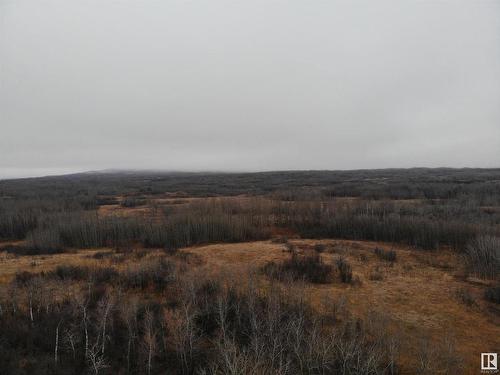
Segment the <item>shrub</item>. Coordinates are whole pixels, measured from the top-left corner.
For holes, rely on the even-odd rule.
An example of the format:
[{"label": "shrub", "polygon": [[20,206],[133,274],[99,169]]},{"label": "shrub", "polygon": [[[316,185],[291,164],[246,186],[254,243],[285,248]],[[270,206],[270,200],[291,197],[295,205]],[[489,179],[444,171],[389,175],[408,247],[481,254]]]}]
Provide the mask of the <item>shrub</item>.
[{"label": "shrub", "polygon": [[323,244],[319,243],[314,245],[314,250],[319,253],[324,252],[326,248],[327,247]]},{"label": "shrub", "polygon": [[70,265],[61,265],[56,267],[56,269],[48,274],[48,277],[54,278],[62,280],[74,280],[78,281],[83,280],[90,280],[96,283],[111,283],[117,280],[119,275],[115,269],[111,267],[99,267],[91,268],[86,266]]},{"label": "shrub", "polygon": [[386,250],[377,247],[377,248],[374,249],[374,253],[381,259],[390,262],[395,262],[397,256],[395,251],[393,250]]},{"label": "shrub", "polygon": [[294,253],[296,249],[295,245],[289,242],[285,242],[287,243],[284,243],[285,249],[287,252]]},{"label": "shrub", "polygon": [[485,290],[485,299],[491,302],[495,303],[500,304],[500,286],[495,286],[497,287],[491,287]]},{"label": "shrub", "polygon": [[271,240],[273,244],[274,243],[279,243],[284,244],[288,242],[288,237],[286,236],[278,236],[280,237],[276,237]]},{"label": "shrub", "polygon": [[372,270],[369,276],[370,280],[375,281],[381,281],[384,279],[384,275],[383,274],[380,270],[378,266],[373,270]]},{"label": "shrub", "polygon": [[175,280],[176,276],[176,270],[175,265],[172,261],[162,258],[158,259],[151,259],[141,263],[134,268],[130,268],[122,273],[120,277],[120,280],[123,285],[128,288],[138,288],[145,289],[152,286],[157,290],[163,290],[167,284]]},{"label": "shrub", "polygon": [[120,203],[120,204],[122,207],[131,208],[143,205],[144,205],[148,202],[143,198],[130,196],[123,199]]},{"label": "shrub", "polygon": [[91,273],[91,277],[94,282],[99,283],[111,283],[117,280],[119,276],[119,274],[114,268],[110,267],[98,267],[94,269],[93,269]]},{"label": "shrub", "polygon": [[263,270],[269,277],[282,280],[288,278],[295,280],[300,280],[302,279],[312,283],[327,283],[331,281],[332,267],[324,263],[318,254],[300,255],[294,252],[289,259],[280,264],[278,264],[271,262],[264,266]]},{"label": "shrub", "polygon": [[470,307],[476,305],[476,301],[467,289],[458,289],[456,293],[458,299],[464,304]]},{"label": "shrub", "polygon": [[91,257],[94,259],[102,260],[103,259],[112,257],[114,255],[112,252],[106,251],[101,251],[94,253]]},{"label": "shrub", "polygon": [[25,271],[21,271],[23,272],[17,272],[15,275],[14,281],[16,284],[23,285],[27,285],[31,280],[37,276],[37,274]]},{"label": "shrub", "polygon": [[336,263],[340,278],[343,283],[351,283],[352,281],[352,268],[350,264],[342,257],[341,257],[337,259]]},{"label": "shrub", "polygon": [[59,265],[52,271],[48,273],[49,277],[58,279],[63,280],[84,280],[89,278],[90,273],[90,269],[86,266],[66,265]]}]

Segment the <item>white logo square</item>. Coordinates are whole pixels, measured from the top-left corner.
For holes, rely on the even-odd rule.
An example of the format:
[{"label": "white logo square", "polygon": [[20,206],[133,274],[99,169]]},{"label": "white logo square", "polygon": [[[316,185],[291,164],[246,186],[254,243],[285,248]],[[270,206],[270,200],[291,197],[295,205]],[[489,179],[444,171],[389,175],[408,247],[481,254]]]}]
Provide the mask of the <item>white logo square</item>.
[{"label": "white logo square", "polygon": [[481,353],[481,370],[498,370],[498,354],[496,353]]}]

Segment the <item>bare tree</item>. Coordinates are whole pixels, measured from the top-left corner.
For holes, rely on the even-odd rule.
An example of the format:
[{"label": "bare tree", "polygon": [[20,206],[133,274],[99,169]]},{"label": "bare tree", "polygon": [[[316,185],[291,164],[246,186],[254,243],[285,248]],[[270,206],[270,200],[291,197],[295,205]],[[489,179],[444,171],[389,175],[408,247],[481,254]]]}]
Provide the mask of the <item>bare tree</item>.
[{"label": "bare tree", "polygon": [[11,283],[8,289],[8,299],[10,303],[12,309],[12,313],[16,315],[18,308],[18,299],[19,289],[17,285],[17,283]]},{"label": "bare tree", "polygon": [[417,373],[423,375],[432,373],[432,366],[434,362],[434,357],[433,348],[430,344],[429,340],[426,338],[420,340],[419,346],[417,354]]},{"label": "bare tree", "polygon": [[55,337],[55,341],[54,358],[54,362],[57,366],[58,362],[58,358],[59,340],[59,333],[60,327],[62,323],[62,319],[60,319],[56,327]]},{"label": "bare tree", "polygon": [[64,342],[67,349],[71,350],[73,359],[73,361],[76,357],[76,346],[79,339],[79,335],[78,328],[75,324],[71,323],[69,326],[64,332]]},{"label": "bare tree", "polygon": [[96,375],[98,375],[100,371],[108,367],[106,359],[102,352],[101,348],[98,341],[88,349],[88,353],[87,360],[93,373]]},{"label": "bare tree", "polygon": [[157,348],[157,333],[154,324],[154,314],[150,310],[146,310],[143,325],[144,323],[143,340],[143,346],[147,356],[147,369],[148,375],[152,374],[151,373],[153,357],[155,356]]},{"label": "bare tree", "polygon": [[196,313],[190,302],[186,302],[177,310],[166,310],[164,313],[164,319],[167,323],[167,327],[172,336],[172,340],[182,365],[184,371],[188,371],[191,367],[197,344],[199,337],[195,324]]},{"label": "bare tree", "polygon": [[461,357],[456,350],[456,340],[454,336],[448,332],[445,336],[442,345],[440,352],[440,362],[441,360],[443,370],[448,374],[454,374],[459,373],[463,371]]},{"label": "bare tree", "polygon": [[28,281],[27,285],[27,289],[28,307],[30,320],[33,325],[34,319],[35,312],[39,312],[41,306],[43,286],[41,281],[39,277],[34,277]]},{"label": "bare tree", "polygon": [[[90,295],[85,296],[81,294],[77,294],[75,298],[78,307],[81,313],[81,323],[83,327],[84,335],[84,345],[85,351],[84,353],[85,359],[88,359],[89,349],[89,316],[88,305],[90,301]],[[89,291],[90,289],[90,283],[89,285]]]},{"label": "bare tree", "polygon": [[130,365],[131,351],[134,340],[136,340],[137,336],[137,326],[138,302],[138,297],[133,297],[128,302],[120,304],[120,314],[127,328],[128,337],[127,344],[127,373],[130,372]]},{"label": "bare tree", "polygon": [[105,351],[105,345],[107,340],[106,329],[109,318],[110,312],[114,306],[114,300],[113,296],[108,293],[98,302],[97,312],[98,318],[100,322],[101,342],[101,350],[103,355]]}]

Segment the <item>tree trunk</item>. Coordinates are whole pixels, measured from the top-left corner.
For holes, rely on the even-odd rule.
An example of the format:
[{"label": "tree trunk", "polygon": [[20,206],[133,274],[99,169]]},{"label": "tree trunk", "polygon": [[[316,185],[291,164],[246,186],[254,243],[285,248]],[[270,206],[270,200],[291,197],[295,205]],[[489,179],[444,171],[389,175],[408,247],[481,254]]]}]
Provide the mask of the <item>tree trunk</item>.
[{"label": "tree trunk", "polygon": [[148,375],[152,374],[151,373],[151,368],[152,352],[152,348],[151,345],[149,350],[148,357]]},{"label": "tree trunk", "polygon": [[87,360],[88,356],[88,334],[87,319],[86,312],[86,308],[85,306],[83,310],[84,312],[84,321],[85,339],[85,357]]},{"label": "tree trunk", "polygon": [[127,351],[127,375],[130,371],[130,357],[131,343],[131,339],[129,336]]},{"label": "tree trunk", "polygon": [[31,295],[29,301],[29,306],[30,318],[32,325],[34,321],[33,313],[32,300]]},{"label": "tree trunk", "polygon": [[62,321],[60,321],[57,326],[56,329],[55,345],[54,358],[55,363],[57,366],[58,360],[58,350],[59,334],[59,330],[61,322]]}]

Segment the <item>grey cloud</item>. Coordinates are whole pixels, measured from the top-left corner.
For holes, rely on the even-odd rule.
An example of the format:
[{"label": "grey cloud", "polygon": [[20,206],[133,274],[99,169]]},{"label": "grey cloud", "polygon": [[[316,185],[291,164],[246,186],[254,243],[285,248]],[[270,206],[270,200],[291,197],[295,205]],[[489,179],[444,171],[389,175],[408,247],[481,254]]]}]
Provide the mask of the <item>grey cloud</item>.
[{"label": "grey cloud", "polygon": [[383,1],[262,1],[0,0],[0,177],[110,168],[148,168],[212,170],[336,169],[428,166],[456,166],[499,167],[500,159],[500,3],[495,1],[459,2]]}]

